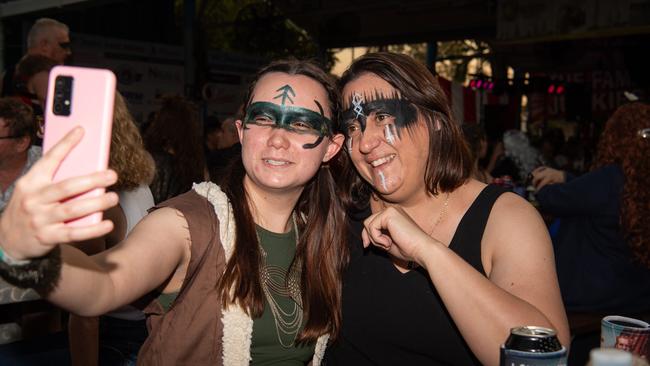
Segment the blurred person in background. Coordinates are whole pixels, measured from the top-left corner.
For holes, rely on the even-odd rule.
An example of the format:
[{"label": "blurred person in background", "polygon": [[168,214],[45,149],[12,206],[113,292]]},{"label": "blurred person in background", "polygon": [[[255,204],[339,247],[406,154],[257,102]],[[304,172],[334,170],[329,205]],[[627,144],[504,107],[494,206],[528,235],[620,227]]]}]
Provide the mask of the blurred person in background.
[{"label": "blurred person in background", "polygon": [[35,136],[36,130],[32,109],[17,99],[5,97],[0,99],[0,214],[2,213],[13,192],[16,180],[28,171],[33,164],[41,157],[42,151],[40,147],[31,145]]},{"label": "blurred person in background", "polygon": [[[112,221],[114,225],[113,231],[104,236],[73,245],[89,255],[97,254],[120,243],[142,218],[147,214],[147,210],[155,205],[149,186],[154,175],[155,165],[153,159],[145,149],[141,136],[124,100],[120,93],[116,92],[109,162],[109,168],[117,173],[118,181],[108,189],[115,192],[119,195],[119,204],[104,212],[104,217]],[[86,366],[99,365],[111,366],[134,365],[140,348],[147,336],[145,314],[134,307],[128,305],[99,317],[83,317],[71,314],[69,320],[69,336],[72,365]]]},{"label": "blurred person in background", "polygon": [[[46,57],[50,59],[57,64],[64,64],[65,60],[71,55],[71,45],[68,26],[56,20],[48,18],[39,18],[30,29],[27,36],[27,50],[26,55],[38,55]],[[12,66],[7,68],[3,74],[0,84],[0,95],[5,96],[14,95],[16,84],[24,81],[17,78],[15,68]]]},{"label": "blurred person in background", "polygon": [[22,98],[33,106],[37,106],[42,117],[47,94],[48,87],[49,73],[52,68],[57,65],[52,59],[39,55],[25,55],[16,66],[16,76],[19,81],[16,85],[15,95]]},{"label": "blurred person in background", "polygon": [[493,151],[491,159],[494,167],[490,173],[495,179],[499,177],[509,176],[515,185],[521,186],[525,185],[529,174],[540,165],[541,159],[541,155],[537,149],[531,145],[528,137],[524,132],[517,130],[508,130],[503,134],[502,144],[497,144]]},{"label": "blurred person in background", "polygon": [[541,156],[540,158],[547,166],[558,169],[566,169],[569,164],[568,158],[564,155],[565,145],[565,141],[564,132],[558,128],[549,128],[544,131],[539,145],[539,149]]},{"label": "blurred person in background", "polygon": [[560,286],[567,310],[577,312],[594,312],[634,316],[650,312],[650,185],[650,105],[642,103],[632,103],[620,107],[607,122],[599,142],[594,163],[591,171],[577,178],[567,172],[546,167],[540,167],[533,171],[533,183],[537,189],[536,198],[542,211],[559,219],[559,230],[553,238]]},{"label": "blurred person in background", "polygon": [[473,166],[472,177],[481,182],[488,184],[492,182],[493,178],[490,174],[484,167],[480,165],[480,161],[485,158],[487,153],[488,143],[486,134],[483,128],[477,124],[463,124],[462,128],[465,139],[469,146],[473,161]]},{"label": "blurred person in background", "polygon": [[36,134],[35,139],[32,143],[41,147],[44,130],[44,113],[48,87],[50,70],[57,65],[54,61],[44,56],[38,55],[27,55],[16,65],[16,79],[20,81],[16,83],[14,96],[18,98],[26,104],[31,106],[34,113],[34,118],[36,125]]},{"label": "blurred person in background", "polygon": [[180,96],[169,96],[162,99],[161,107],[154,116],[144,135],[145,146],[154,158],[156,166],[156,173],[150,187],[156,204],[190,190],[193,182],[202,182],[208,178],[206,165],[197,108],[190,102]]},{"label": "blurred person in background", "polygon": [[226,173],[229,163],[240,155],[241,151],[241,145],[237,133],[234,117],[229,117],[221,121],[215,116],[206,117],[204,132],[205,130],[206,161],[211,181],[219,183]]}]

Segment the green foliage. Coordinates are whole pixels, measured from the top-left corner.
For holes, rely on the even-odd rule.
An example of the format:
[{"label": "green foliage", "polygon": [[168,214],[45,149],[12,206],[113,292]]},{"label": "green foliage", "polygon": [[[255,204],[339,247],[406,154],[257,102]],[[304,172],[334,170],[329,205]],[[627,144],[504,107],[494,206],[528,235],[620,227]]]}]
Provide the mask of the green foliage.
[{"label": "green foliage", "polygon": [[489,55],[490,49],[488,44],[484,42],[472,40],[455,40],[457,41],[438,42],[438,61],[436,64],[436,72],[440,75],[448,79],[456,81],[464,84],[468,78],[468,68],[471,61],[475,59],[479,59],[483,60]]},{"label": "green foliage", "polygon": [[[480,59],[482,63],[489,53],[489,46],[483,42],[471,40],[458,40],[456,41],[438,42],[436,69],[436,73],[447,79],[463,83],[468,79],[470,72],[475,72],[475,70],[468,70],[471,60]],[[426,64],[427,52],[427,43],[416,43],[414,44],[403,44],[380,46],[369,47],[367,52],[387,51],[406,54]]]},{"label": "green foliage", "polygon": [[[303,29],[298,26],[284,15],[282,10],[265,0],[196,0],[196,17],[199,28],[200,37],[198,47],[249,54],[271,59],[293,56],[299,58],[313,58],[323,61],[325,67],[331,68],[334,61],[333,52],[321,50],[315,40]],[[181,19],[183,0],[176,0],[177,19]]]}]

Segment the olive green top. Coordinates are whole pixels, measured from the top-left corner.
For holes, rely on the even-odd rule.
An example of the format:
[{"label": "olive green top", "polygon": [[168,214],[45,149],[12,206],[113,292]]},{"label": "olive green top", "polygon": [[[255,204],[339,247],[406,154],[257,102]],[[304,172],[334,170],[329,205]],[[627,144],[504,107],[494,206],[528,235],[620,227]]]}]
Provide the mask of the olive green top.
[{"label": "olive green top", "polygon": [[[314,351],[314,345],[302,346],[295,346],[288,348],[283,347],[278,340],[278,333],[282,338],[282,343],[291,345],[293,335],[287,335],[277,331],[273,315],[266,301],[263,316],[254,319],[251,352],[252,361],[251,365],[259,366],[274,365],[306,365],[312,358]],[[274,233],[257,226],[256,228],[262,247],[266,253],[266,264],[278,266],[287,270],[293,260],[296,249],[296,237],[293,229],[287,233]],[[294,301],[290,298],[273,294],[275,300],[284,312],[291,312],[294,308]]]},{"label": "olive green top", "polygon": [[[265,299],[265,309],[262,317],[254,319],[251,348],[252,366],[284,365],[306,365],[312,358],[314,351],[314,345],[302,346],[294,346],[290,348],[283,347],[278,340],[278,332],[282,339],[282,343],[291,344],[292,336],[277,331],[272,313]],[[294,258],[296,249],[296,243],[295,230],[285,233],[275,233],[256,226],[257,231],[262,247],[267,254],[266,263],[280,267],[287,270]],[[166,313],[178,295],[178,292],[159,295],[158,300]],[[274,294],[275,300],[285,312],[290,312],[294,307],[294,301],[288,297],[284,297]]]}]

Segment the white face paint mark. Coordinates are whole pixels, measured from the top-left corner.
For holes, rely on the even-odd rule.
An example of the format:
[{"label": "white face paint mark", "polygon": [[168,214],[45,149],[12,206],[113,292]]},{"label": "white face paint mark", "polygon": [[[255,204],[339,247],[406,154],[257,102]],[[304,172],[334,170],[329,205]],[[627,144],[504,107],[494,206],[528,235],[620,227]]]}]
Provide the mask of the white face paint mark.
[{"label": "white face paint mark", "polygon": [[439,119],[437,117],[435,120],[435,131],[440,131],[442,127],[441,128],[441,123]]},{"label": "white face paint mark", "polygon": [[395,141],[396,143],[397,137],[396,128],[394,124],[389,124],[384,126],[384,135],[386,140],[390,145],[394,145]]},{"label": "white face paint mark", "polygon": [[346,140],[346,145],[348,152],[352,152],[352,138],[350,137],[349,136]]},{"label": "white face paint mark", "polygon": [[378,172],[381,181],[380,183],[383,189],[386,190],[387,190],[387,187],[386,180],[385,176],[381,170],[379,173]]},{"label": "white face paint mark", "polygon": [[361,105],[364,101],[362,96],[358,93],[354,93],[352,98],[353,110],[355,113],[355,119],[358,119],[359,117],[364,115],[363,107]]}]

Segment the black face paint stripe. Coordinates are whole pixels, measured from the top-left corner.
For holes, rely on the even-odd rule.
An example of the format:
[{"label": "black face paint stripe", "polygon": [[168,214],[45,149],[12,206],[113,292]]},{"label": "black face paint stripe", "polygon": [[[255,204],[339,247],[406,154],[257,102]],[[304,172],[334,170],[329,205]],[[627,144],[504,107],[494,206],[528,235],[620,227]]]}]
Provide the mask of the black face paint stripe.
[{"label": "black face paint stripe", "polygon": [[[313,148],[319,145],[323,140],[325,136],[330,136],[333,134],[332,123],[329,119],[315,111],[300,107],[280,105],[270,102],[253,102],[247,109],[243,124],[245,129],[249,125],[258,125],[273,128],[281,128],[294,133],[303,134],[317,135],[318,139],[314,143],[303,145],[303,148]],[[293,122],[301,122],[310,126],[311,130],[306,130],[295,126]],[[268,118],[268,121],[260,122],[255,121],[259,117],[263,117]]]},{"label": "black face paint stripe", "polygon": [[324,116],[324,110],[321,104],[316,100],[314,100],[314,101],[317,106],[319,110],[321,115]]},{"label": "black face paint stripe", "polygon": [[[360,125],[361,131],[365,132],[368,117],[373,114],[387,113],[394,117],[398,137],[401,137],[401,130],[408,127],[417,122],[417,111],[416,107],[405,99],[401,98],[397,91],[393,91],[390,93],[386,94],[376,89],[372,92],[363,94],[363,102],[357,103],[354,98],[360,94],[354,93],[350,96],[349,101],[350,108],[342,112],[343,122],[347,127],[356,119]],[[363,110],[363,115],[357,117],[356,104]]]},{"label": "black face paint stripe", "polygon": [[354,109],[354,101],[355,95],[362,96],[361,106],[377,100],[386,100],[390,99],[405,100],[396,90],[392,90],[390,93],[386,94],[382,91],[374,88],[372,92],[365,91],[361,94],[357,92],[353,92],[347,99],[348,103],[347,104],[348,109]]},{"label": "black face paint stripe", "polygon": [[320,135],[317,140],[313,143],[308,144],[304,144],[302,147],[305,149],[312,149],[316,147],[321,144],[324,139],[324,136]]}]

